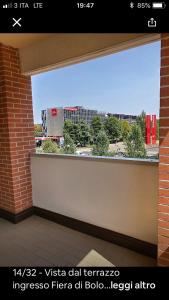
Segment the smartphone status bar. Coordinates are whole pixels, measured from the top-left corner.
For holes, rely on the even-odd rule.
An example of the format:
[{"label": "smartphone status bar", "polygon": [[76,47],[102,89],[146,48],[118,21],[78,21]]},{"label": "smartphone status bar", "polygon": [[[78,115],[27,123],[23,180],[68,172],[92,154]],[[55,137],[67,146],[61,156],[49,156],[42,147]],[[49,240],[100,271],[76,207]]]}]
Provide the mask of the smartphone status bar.
[{"label": "smartphone status bar", "polygon": [[[72,0],[66,1],[50,1],[40,0],[40,2],[34,1],[28,1],[24,2],[20,1],[14,2],[6,2],[0,3],[1,14],[0,23],[0,32],[37,32],[42,33],[49,32],[53,33],[58,32],[90,32],[88,33],[105,32],[109,33],[118,32],[128,32],[129,33],[136,32],[140,33],[145,32],[155,32],[160,33],[169,31],[168,25],[169,5],[165,2],[154,2],[118,1],[108,1],[110,0],[99,1],[93,0],[92,2],[82,1],[81,2]],[[13,19],[20,20],[21,27],[17,24],[13,27]]]}]

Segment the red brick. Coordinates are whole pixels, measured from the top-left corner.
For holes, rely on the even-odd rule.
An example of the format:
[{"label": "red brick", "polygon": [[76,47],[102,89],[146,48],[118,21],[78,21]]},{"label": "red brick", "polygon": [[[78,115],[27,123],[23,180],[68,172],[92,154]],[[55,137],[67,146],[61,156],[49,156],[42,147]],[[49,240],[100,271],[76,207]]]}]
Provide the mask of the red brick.
[{"label": "red brick", "polygon": [[158,240],[159,244],[165,245],[163,246],[169,250],[169,237],[165,237],[160,235],[158,235]]},{"label": "red brick", "polygon": [[167,205],[158,205],[158,211],[161,212],[165,213],[169,213],[169,206]]},{"label": "red brick", "polygon": [[161,61],[161,67],[166,67],[167,66],[168,68],[169,64],[169,57],[165,57],[163,58],[162,56]]},{"label": "red brick", "polygon": [[169,164],[169,156],[164,156],[160,155],[159,158],[160,156],[160,163],[164,163]]},{"label": "red brick", "polygon": [[[162,164],[160,161],[159,166],[159,171],[161,175],[161,172],[169,173],[169,165],[165,164]],[[161,177],[160,179],[162,179]]]},{"label": "red brick", "polygon": [[158,224],[160,228],[165,228],[169,229],[169,222],[168,221],[158,220]]},{"label": "red brick", "polygon": [[167,119],[160,119],[160,127],[169,127],[169,118]]},{"label": "red brick", "polygon": [[161,86],[169,86],[169,76],[165,76],[161,77],[161,81],[160,79],[161,83]]},{"label": "red brick", "polygon": [[164,258],[169,259],[169,252],[164,251],[160,250],[158,250],[158,256]]},{"label": "red brick", "polygon": [[167,67],[162,67],[160,71],[160,72],[161,80],[162,78],[167,76],[168,78],[169,72],[169,66]]},{"label": "red brick", "polygon": [[160,196],[159,199],[158,203],[160,204],[169,205],[169,197],[167,196]]},{"label": "red brick", "polygon": [[169,189],[160,188],[159,191],[159,196],[169,197]]},{"label": "red brick", "polygon": [[0,44],[0,74],[1,78],[0,83],[0,135],[1,139],[0,158],[1,173],[0,190],[0,207],[14,213],[19,212],[27,208],[32,206],[32,192],[31,185],[30,162],[30,153],[35,151],[35,147],[33,131],[32,93],[31,88],[31,78],[21,74],[19,58],[19,50],[8,47]]},{"label": "red brick", "polygon": [[162,38],[161,43],[162,48],[167,47],[169,46],[169,37],[167,36],[164,38]]},{"label": "red brick", "polygon": [[169,188],[169,180],[168,179],[164,179],[160,178],[162,176],[159,176],[159,184],[160,188]]},{"label": "red brick", "polygon": [[169,128],[160,128],[160,137],[165,137],[169,138]]},{"label": "red brick", "polygon": [[159,151],[160,155],[169,155],[169,148],[166,148],[160,147]]},{"label": "red brick", "polygon": [[159,258],[158,256],[158,266],[164,266],[168,267],[169,265],[169,259],[163,258],[165,257],[160,256]]},{"label": "red brick", "polygon": [[161,34],[161,48],[162,46],[161,53],[161,68],[160,73],[161,77],[160,84],[160,132],[159,171],[159,186],[158,217],[158,250],[159,248],[158,255],[159,259],[158,260],[158,264],[164,266],[169,266],[169,205],[169,127],[169,81],[169,34]]},{"label": "red brick", "polygon": [[[161,109],[160,112],[160,118],[163,118],[169,117],[169,108],[164,108],[166,109]],[[161,119],[160,120],[161,123]]]},{"label": "red brick", "polygon": [[159,235],[161,236],[168,237],[169,239],[169,229],[165,228],[163,228],[159,227],[158,232]]},{"label": "red brick", "polygon": [[[159,226],[163,227],[164,228],[168,228],[169,220],[169,214],[160,212],[158,212],[158,216]],[[161,226],[161,224],[165,225],[166,226]]]},{"label": "red brick", "polygon": [[167,87],[161,87],[160,90],[160,97],[164,97],[169,96],[169,86]]},{"label": "red brick", "polygon": [[[160,138],[159,141],[160,148],[162,146],[163,147],[167,147],[165,146],[169,147],[169,138],[165,137],[164,138]],[[162,162],[161,159],[160,162]]]}]

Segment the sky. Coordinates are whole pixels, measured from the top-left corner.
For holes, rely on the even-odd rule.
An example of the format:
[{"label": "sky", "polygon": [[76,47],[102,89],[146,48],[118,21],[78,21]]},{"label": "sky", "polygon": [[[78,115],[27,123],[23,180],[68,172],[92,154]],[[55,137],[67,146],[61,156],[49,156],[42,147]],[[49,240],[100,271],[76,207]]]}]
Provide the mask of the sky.
[{"label": "sky", "polygon": [[54,107],[79,106],[105,112],[139,115],[144,110],[148,114],[159,114],[160,75],[160,42],[156,42],[150,44],[134,48],[114,54],[109,55],[95,59],[47,72],[37,75],[32,76],[33,103],[34,119],[34,123],[41,123],[41,110]]}]

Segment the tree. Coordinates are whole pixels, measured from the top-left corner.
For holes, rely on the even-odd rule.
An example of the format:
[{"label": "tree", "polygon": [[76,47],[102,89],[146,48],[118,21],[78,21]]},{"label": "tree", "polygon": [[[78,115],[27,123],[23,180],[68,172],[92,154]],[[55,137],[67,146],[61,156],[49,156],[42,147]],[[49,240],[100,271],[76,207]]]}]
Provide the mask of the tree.
[{"label": "tree", "polygon": [[64,138],[64,143],[63,152],[66,154],[74,154],[76,150],[76,148],[73,140],[68,133],[65,133]]},{"label": "tree", "polygon": [[34,124],[34,133],[35,137],[37,137],[42,136],[43,132],[42,134],[42,128],[41,124]]},{"label": "tree", "polygon": [[156,139],[159,140],[159,130],[160,124],[159,123],[159,119],[157,119],[156,123],[157,121],[156,126]]},{"label": "tree", "polygon": [[51,141],[52,140],[47,140],[43,142],[42,148],[44,153],[58,153],[59,151],[59,149],[56,143]]},{"label": "tree", "polygon": [[125,141],[126,151],[128,157],[137,158],[145,158],[146,156],[146,151],[144,143],[144,141],[141,130],[140,126],[136,124],[134,124],[131,129],[131,131],[127,137]]},{"label": "tree", "polygon": [[120,121],[115,117],[110,116],[105,120],[104,127],[104,128],[111,144],[113,142],[117,142],[120,139],[121,135],[121,130]]},{"label": "tree", "polygon": [[140,126],[142,135],[145,141],[145,136],[146,134],[145,129],[146,131],[145,122],[146,112],[143,110],[141,114],[138,116],[137,115],[136,121],[137,125],[139,125]]},{"label": "tree", "polygon": [[69,133],[69,135],[72,130],[73,126],[73,122],[70,120],[65,120],[64,123],[64,133]]},{"label": "tree", "polygon": [[91,137],[90,133],[90,129],[88,125],[85,123],[86,122],[82,120],[78,125],[78,141],[80,145],[80,146],[84,147],[88,144],[90,144]]},{"label": "tree", "polygon": [[122,139],[125,140],[131,131],[131,126],[128,121],[122,120],[121,123],[121,129]]},{"label": "tree", "polygon": [[103,124],[100,116],[94,116],[91,123],[91,129],[93,140],[94,143],[96,139],[99,132],[103,127]]},{"label": "tree", "polygon": [[79,143],[79,139],[80,129],[78,124],[73,124],[71,133],[70,137],[71,137],[75,144],[76,145],[80,144]]},{"label": "tree", "polygon": [[79,141],[79,133],[80,135],[79,130],[80,130],[78,124],[74,124],[71,120],[66,120],[64,123],[64,136],[67,132],[68,135],[69,133],[69,135],[75,144],[76,145],[78,145]]},{"label": "tree", "polygon": [[106,156],[108,152],[109,146],[109,140],[107,136],[105,131],[103,130],[101,130],[98,134],[96,138],[95,144],[94,144],[92,153],[93,155],[102,156]]}]

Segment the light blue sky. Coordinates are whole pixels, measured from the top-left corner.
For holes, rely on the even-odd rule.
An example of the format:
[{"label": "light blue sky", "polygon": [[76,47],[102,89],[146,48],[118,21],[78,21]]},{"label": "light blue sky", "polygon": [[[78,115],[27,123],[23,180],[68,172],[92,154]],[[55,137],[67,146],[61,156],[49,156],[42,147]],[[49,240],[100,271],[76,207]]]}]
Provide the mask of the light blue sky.
[{"label": "light blue sky", "polygon": [[150,114],[158,114],[159,106],[160,69],[160,42],[150,44],[135,48],[115,54],[99,58],[82,63],[66,67],[38,75],[32,76],[33,97],[34,117],[35,123],[41,123],[41,110],[50,107],[59,107],[80,105],[89,108],[107,112],[131,114],[139,114],[143,109]]}]

